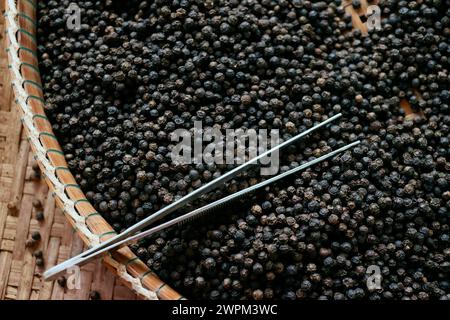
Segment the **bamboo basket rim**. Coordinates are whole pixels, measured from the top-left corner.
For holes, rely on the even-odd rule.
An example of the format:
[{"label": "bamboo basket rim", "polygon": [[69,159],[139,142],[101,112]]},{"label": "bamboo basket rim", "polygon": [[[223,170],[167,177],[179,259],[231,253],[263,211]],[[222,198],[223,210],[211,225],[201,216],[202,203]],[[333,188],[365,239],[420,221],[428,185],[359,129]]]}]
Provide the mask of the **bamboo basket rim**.
[{"label": "bamboo basket rim", "polygon": [[[37,55],[37,0],[5,0],[6,5],[5,16],[6,23],[7,47],[11,83],[15,94],[15,102],[21,111],[21,120],[35,158],[58,206],[63,212],[85,244],[90,247],[97,245],[116,234],[113,229],[108,223],[94,208],[84,194],[67,165],[64,154],[54,133],[51,124],[45,114],[43,89],[39,69],[39,59]],[[179,300],[185,298],[163,282],[127,246],[117,251],[104,256],[103,263],[127,286],[144,299],[153,300]]]}]

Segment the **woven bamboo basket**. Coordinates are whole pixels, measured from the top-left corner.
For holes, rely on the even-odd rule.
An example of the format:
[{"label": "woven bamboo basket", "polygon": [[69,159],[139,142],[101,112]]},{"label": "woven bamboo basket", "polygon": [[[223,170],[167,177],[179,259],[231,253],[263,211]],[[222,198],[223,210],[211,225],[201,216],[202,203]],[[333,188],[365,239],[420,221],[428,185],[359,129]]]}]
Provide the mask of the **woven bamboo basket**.
[{"label": "woven bamboo basket", "polygon": [[[111,237],[115,234],[112,228],[93,207],[86,198],[67,166],[64,155],[58,142],[52,131],[52,127],[45,115],[43,93],[38,65],[36,30],[36,22],[37,0],[4,0],[6,4],[6,30],[9,41],[7,50],[11,77],[17,104],[22,112],[22,122],[28,137],[33,152],[48,185],[52,191],[57,203],[85,243],[91,247]],[[147,299],[177,300],[184,299],[181,295],[160,280],[130,249],[126,247],[104,257],[103,261],[108,268],[136,293]],[[343,0],[342,5],[352,17],[354,27],[367,34],[367,28],[360,18],[366,12],[368,5],[366,0],[362,0],[362,7],[358,10],[353,9],[350,0]],[[421,113],[414,113],[407,100],[402,99],[400,106],[405,111],[406,118],[423,117]]]},{"label": "woven bamboo basket", "polygon": [[[49,187],[52,191],[56,202],[84,242],[88,247],[93,247],[115,235],[114,230],[93,207],[89,202],[67,166],[64,154],[52,130],[52,126],[45,114],[44,107],[45,103],[38,64],[36,30],[37,0],[5,0],[6,4],[5,20],[6,18],[7,48],[11,82],[14,90],[16,104],[21,110],[21,119],[36,160]],[[106,256],[102,259],[106,266],[130,288],[139,295],[146,299],[153,300],[173,300],[184,299],[181,295],[160,280],[127,246]]]}]

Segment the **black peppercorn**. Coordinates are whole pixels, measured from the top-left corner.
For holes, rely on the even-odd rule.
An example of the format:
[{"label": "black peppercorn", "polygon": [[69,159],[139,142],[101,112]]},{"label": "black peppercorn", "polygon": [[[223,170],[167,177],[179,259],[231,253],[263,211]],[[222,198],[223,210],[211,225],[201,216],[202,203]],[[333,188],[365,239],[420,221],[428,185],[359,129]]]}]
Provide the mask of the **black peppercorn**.
[{"label": "black peppercorn", "polygon": [[41,257],[37,258],[36,259],[36,266],[41,267],[45,266],[44,265],[44,259]]},{"label": "black peppercorn", "polygon": [[67,282],[67,280],[63,275],[61,278],[60,276],[57,280],[58,285],[62,287],[65,287]]},{"label": "black peppercorn", "polygon": [[89,295],[90,300],[100,300],[101,298],[100,293],[97,291],[91,291]]},{"label": "black peppercorn", "polygon": [[36,220],[41,221],[43,221],[45,218],[44,213],[43,211],[39,211],[37,212],[36,212],[35,216]]},{"label": "black peppercorn", "polygon": [[33,171],[32,178],[37,179],[39,179],[41,177],[41,173],[39,165],[38,165],[37,161],[34,161],[32,164],[32,169]]},{"label": "black peppercorn", "polygon": [[43,255],[42,251],[38,250],[39,251],[36,251],[32,254],[37,258],[42,258],[43,256]]},{"label": "black peppercorn", "polygon": [[37,241],[41,240],[41,234],[37,231],[33,231],[31,234],[31,239],[35,241]]},{"label": "black peppercorn", "polygon": [[352,0],[352,4],[353,8],[357,9],[361,8],[361,1],[359,0]]}]

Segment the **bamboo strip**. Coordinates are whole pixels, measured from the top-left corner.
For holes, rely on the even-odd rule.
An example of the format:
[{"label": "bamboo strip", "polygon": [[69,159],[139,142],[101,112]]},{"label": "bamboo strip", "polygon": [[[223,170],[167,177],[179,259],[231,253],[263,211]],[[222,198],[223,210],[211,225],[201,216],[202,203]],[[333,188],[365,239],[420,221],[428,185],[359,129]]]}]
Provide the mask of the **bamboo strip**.
[{"label": "bamboo strip", "polygon": [[23,185],[22,182],[25,176],[26,169],[26,165],[27,165],[26,161],[22,161],[20,160],[27,156],[29,151],[29,147],[28,143],[21,143],[18,156],[19,160],[17,162],[15,171],[17,175],[17,179],[14,180],[12,189],[12,195],[10,203],[8,204],[8,208],[13,211],[18,211],[18,204],[20,203],[23,189]]}]

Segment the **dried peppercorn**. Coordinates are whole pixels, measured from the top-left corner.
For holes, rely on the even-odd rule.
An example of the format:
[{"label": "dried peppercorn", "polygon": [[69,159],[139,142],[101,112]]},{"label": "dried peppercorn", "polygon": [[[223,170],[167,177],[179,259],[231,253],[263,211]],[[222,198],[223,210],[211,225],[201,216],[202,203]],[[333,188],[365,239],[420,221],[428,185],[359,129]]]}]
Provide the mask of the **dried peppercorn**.
[{"label": "dried peppercorn", "polygon": [[67,283],[67,279],[63,276],[61,278],[60,276],[57,280],[58,285],[62,287],[65,287]]},{"label": "dried peppercorn", "polygon": [[41,221],[43,221],[45,218],[44,212],[42,211],[37,211],[35,215],[36,220]]},{"label": "dried peppercorn", "polygon": [[42,257],[38,257],[37,259],[36,257],[36,266],[41,267],[43,267],[45,263],[43,258]]},{"label": "dried peppercorn", "polygon": [[39,231],[33,231],[31,234],[31,239],[35,241],[40,241],[41,239],[41,235]]},{"label": "dried peppercorn", "polygon": [[89,295],[90,300],[101,300],[101,297],[99,292],[97,291],[91,291]]}]

